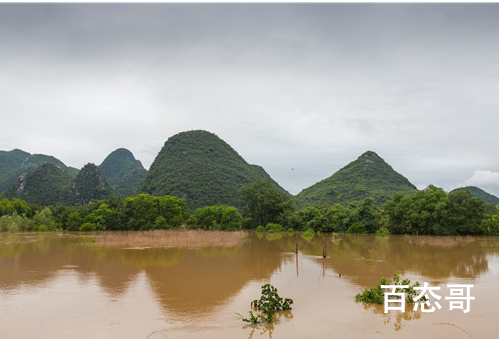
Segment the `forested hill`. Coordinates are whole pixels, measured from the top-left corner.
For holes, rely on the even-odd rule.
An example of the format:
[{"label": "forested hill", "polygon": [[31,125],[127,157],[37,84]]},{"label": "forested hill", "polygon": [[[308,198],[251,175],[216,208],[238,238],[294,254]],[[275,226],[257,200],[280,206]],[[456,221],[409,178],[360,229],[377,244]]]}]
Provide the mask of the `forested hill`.
[{"label": "forested hill", "polygon": [[397,172],[380,157],[375,152],[369,151],[363,154],[356,160],[350,163],[335,173],[330,177],[319,182],[301,191],[296,197],[296,203],[300,208],[309,205],[333,205],[339,203],[344,205],[354,201],[362,200],[367,197],[372,197],[380,205],[389,200],[392,195],[398,192],[410,192],[418,190],[410,181]]},{"label": "forested hill", "polygon": [[19,198],[27,202],[42,205],[54,205],[60,203],[66,204],[70,200],[69,189],[70,185],[73,179],[67,172],[53,164],[46,162],[26,173],[20,175],[15,185],[8,190],[5,195],[9,198]]},{"label": "forested hill", "polygon": [[47,162],[52,164],[64,170],[73,177],[77,176],[78,171],[76,168],[68,167],[60,160],[52,156],[41,154],[33,154],[17,149],[10,151],[0,151],[0,192],[6,190],[15,185],[19,177],[20,176],[33,170],[40,165]]},{"label": "forested hill", "polygon": [[70,200],[69,200],[72,204],[81,205],[89,204],[93,199],[104,199],[114,194],[114,191],[108,183],[101,169],[97,166],[91,163],[89,163],[82,168],[75,179],[71,183],[69,190]]},{"label": "forested hill", "polygon": [[254,182],[258,179],[269,179],[276,188],[287,196],[291,196],[271,178],[261,167],[248,164],[233,148],[214,134],[203,130],[194,130],[180,133],[171,137],[167,140],[151,166],[148,174],[139,190],[142,192],[157,196],[171,195],[183,198],[191,211],[204,206],[220,204],[225,204],[241,208],[243,203],[238,194],[239,190],[243,185]]},{"label": "forested hill", "polygon": [[116,190],[124,196],[129,196],[133,195],[148,173],[144,168],[139,160],[137,160],[129,150],[123,148],[119,148],[108,155],[104,161],[99,166],[105,176],[108,183]]},{"label": "forested hill", "polygon": [[457,191],[464,191],[468,190],[476,197],[481,199],[490,204],[496,205],[499,204],[499,197],[496,196],[488,193],[481,189],[475,186],[467,186],[465,187],[457,188],[452,191],[452,192]]},{"label": "forested hill", "polygon": [[44,206],[60,204],[71,205],[87,205],[94,199],[103,199],[116,194],[107,182],[100,168],[93,164],[87,164],[80,170],[75,178],[71,177],[66,171],[51,163],[45,162],[26,173],[21,174],[16,183],[3,194],[10,199],[19,198],[28,202]]}]

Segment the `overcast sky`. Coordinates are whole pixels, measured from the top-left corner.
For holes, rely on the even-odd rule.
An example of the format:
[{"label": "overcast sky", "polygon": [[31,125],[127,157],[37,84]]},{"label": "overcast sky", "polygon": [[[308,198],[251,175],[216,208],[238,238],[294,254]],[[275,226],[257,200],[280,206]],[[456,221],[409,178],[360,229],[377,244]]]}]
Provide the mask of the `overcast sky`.
[{"label": "overcast sky", "polygon": [[293,194],[329,176],[368,150],[375,151],[396,170],[421,189],[432,183],[447,190],[464,185],[476,185],[499,196],[499,4],[74,4],[0,4],[0,150],[22,149],[28,152],[54,155],[68,165],[80,168],[89,161],[98,164],[115,148],[128,148],[148,168],[168,137],[182,131],[200,129],[211,131],[227,142],[250,163],[261,165],[276,181]]}]

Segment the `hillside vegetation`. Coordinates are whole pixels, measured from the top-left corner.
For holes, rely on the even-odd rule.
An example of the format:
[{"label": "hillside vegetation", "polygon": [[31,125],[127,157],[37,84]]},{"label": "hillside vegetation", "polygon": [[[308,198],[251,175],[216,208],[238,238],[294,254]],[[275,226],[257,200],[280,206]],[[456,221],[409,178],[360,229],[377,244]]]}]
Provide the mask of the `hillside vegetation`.
[{"label": "hillside vegetation", "polygon": [[99,166],[105,176],[108,183],[117,191],[124,196],[130,196],[134,194],[148,173],[144,168],[139,160],[137,160],[129,150],[123,148],[119,148],[108,155],[104,161]]},{"label": "hillside vegetation", "polygon": [[67,172],[51,163],[45,162],[28,172],[21,175],[13,186],[4,193],[5,197],[12,199],[16,198],[21,199],[27,202],[45,206],[60,204],[71,205],[87,205],[93,200],[106,198],[116,194],[107,182],[104,175],[100,169],[93,164],[86,164],[74,179]]},{"label": "hillside vegetation", "polygon": [[[405,195],[417,192],[417,188],[374,152],[368,151],[329,177],[301,191],[297,196],[293,197],[275,182],[262,167],[248,163],[229,145],[214,134],[203,130],[196,130],[176,134],[167,140],[148,171],[141,164],[128,149],[120,148],[110,153],[100,165],[87,164],[81,171],[67,166],[55,157],[42,154],[33,154],[17,149],[10,151],[0,151],[0,197],[17,198],[44,206],[59,204],[72,205],[88,205],[93,200],[119,195],[123,198],[136,196],[141,193],[157,196],[175,196],[183,199],[191,212],[207,206],[223,205],[236,207],[246,218],[250,217],[258,224],[263,224],[274,218],[269,210],[266,216],[253,217],[247,210],[253,202],[241,188],[250,184],[255,184],[252,190],[266,192],[273,188],[279,193],[272,197],[282,202],[277,211],[285,210],[289,215],[296,208],[301,211],[308,207],[318,207],[307,211],[313,214],[328,206],[340,211],[339,205],[350,208],[351,202],[361,202],[370,197],[369,203],[361,208],[371,209],[371,202],[380,208],[399,192]],[[475,186],[457,188],[454,192],[468,190],[475,196],[487,202],[486,208],[491,210],[499,203],[499,199]],[[288,208],[289,199],[293,200],[293,208]],[[263,201],[258,197],[256,206]]]},{"label": "hillside vegetation", "polygon": [[69,191],[71,204],[82,205],[88,205],[92,200],[99,199],[103,199],[113,195],[114,191],[107,182],[103,173],[99,167],[93,164],[89,163],[82,168],[75,179],[71,183]]},{"label": "hillside vegetation", "polygon": [[471,194],[472,194],[476,197],[481,199],[490,204],[496,205],[499,204],[499,197],[496,196],[488,193],[485,191],[475,186],[467,186],[465,187],[457,188],[452,191],[452,192],[459,191],[464,191],[469,190]]},{"label": "hillside vegetation", "polygon": [[42,164],[31,171],[20,176],[16,184],[9,189],[6,193],[7,198],[19,198],[31,203],[35,203],[41,205],[54,205],[60,203],[65,203],[70,199],[69,190],[70,185],[73,179],[67,172],[53,164],[48,162]]},{"label": "hillside vegetation", "polygon": [[296,204],[300,207],[304,207],[308,205],[322,205],[347,204],[353,201],[359,201],[365,198],[372,197],[379,206],[388,201],[392,195],[398,192],[410,193],[418,189],[403,176],[395,171],[380,157],[375,152],[369,151],[363,154],[356,160],[341,169],[328,178],[321,181],[301,191],[296,197]]},{"label": "hillside vegetation", "polygon": [[40,165],[44,163],[50,163],[60,168],[73,177],[77,176],[78,170],[74,168],[66,166],[62,161],[52,156],[41,154],[31,154],[18,149],[15,149],[11,151],[0,151],[0,192],[6,190],[15,185],[19,177],[20,176],[33,170]]},{"label": "hillside vegetation", "polygon": [[168,139],[151,166],[148,174],[140,188],[141,192],[157,196],[170,195],[179,197],[185,200],[191,212],[201,207],[219,204],[225,204],[240,208],[245,204],[240,198],[238,192],[241,187],[258,179],[267,179],[271,181],[273,186],[287,196],[291,196],[282,188],[260,167],[248,164],[233,148],[214,134],[206,131],[197,130],[180,133]]}]

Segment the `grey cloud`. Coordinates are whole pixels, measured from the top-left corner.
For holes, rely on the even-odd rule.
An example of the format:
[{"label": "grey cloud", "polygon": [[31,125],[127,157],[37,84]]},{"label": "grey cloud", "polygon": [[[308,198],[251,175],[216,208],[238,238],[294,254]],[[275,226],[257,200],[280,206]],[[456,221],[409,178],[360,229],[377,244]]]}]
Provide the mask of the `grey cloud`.
[{"label": "grey cloud", "polygon": [[499,163],[495,156],[498,141],[499,41],[499,4],[0,4],[0,112],[3,123],[0,129],[0,149],[23,148],[31,152],[51,153],[74,167],[90,161],[99,162],[114,148],[128,147],[147,167],[168,137],[180,131],[201,128],[217,133],[250,162],[262,165],[279,182],[294,193],[333,173],[368,149],[375,151],[419,187],[432,183],[448,189],[464,181],[477,169],[499,172]]}]

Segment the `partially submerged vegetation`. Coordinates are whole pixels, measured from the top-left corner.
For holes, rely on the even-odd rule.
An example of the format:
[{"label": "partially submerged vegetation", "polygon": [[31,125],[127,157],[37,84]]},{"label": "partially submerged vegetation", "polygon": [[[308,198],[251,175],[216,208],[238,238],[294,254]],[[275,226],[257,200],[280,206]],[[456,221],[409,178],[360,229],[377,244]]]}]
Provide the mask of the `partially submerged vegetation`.
[{"label": "partially submerged vegetation", "polygon": [[[378,304],[384,304],[385,290],[380,286],[387,285],[406,286],[406,287],[398,289],[400,293],[401,292],[405,293],[406,303],[414,303],[414,297],[418,296],[418,292],[414,290],[414,287],[419,287],[421,283],[417,282],[410,286],[411,281],[407,279],[400,281],[400,277],[396,274],[393,275],[393,283],[389,284],[386,278],[384,277],[381,278],[381,282],[375,287],[369,289],[365,289],[362,293],[355,295],[355,301],[358,302]],[[423,296],[421,300],[427,300]]]},{"label": "partially submerged vegetation", "polygon": [[273,286],[269,284],[262,285],[262,294],[260,299],[256,299],[252,301],[250,305],[256,310],[261,312],[256,314],[249,310],[249,318],[242,318],[243,321],[255,324],[264,322],[266,323],[270,323],[273,321],[275,312],[291,310],[291,305],[293,304],[293,300],[288,298],[283,299],[279,295],[277,289]]}]

